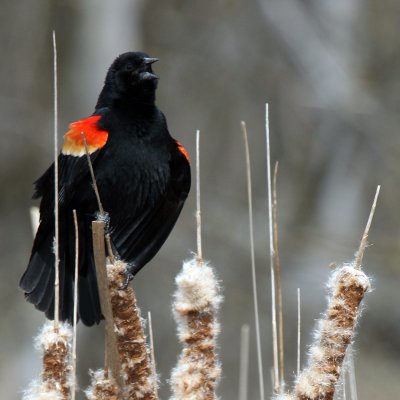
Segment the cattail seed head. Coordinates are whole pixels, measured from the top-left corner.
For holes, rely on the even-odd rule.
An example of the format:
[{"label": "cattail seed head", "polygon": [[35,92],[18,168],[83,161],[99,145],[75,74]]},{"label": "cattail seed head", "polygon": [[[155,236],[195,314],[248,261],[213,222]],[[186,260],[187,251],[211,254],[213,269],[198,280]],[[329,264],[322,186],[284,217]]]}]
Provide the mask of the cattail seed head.
[{"label": "cattail seed head", "polygon": [[182,270],[176,279],[177,289],[174,296],[173,312],[178,328],[178,336],[183,346],[177,365],[172,372],[170,383],[173,394],[172,400],[211,400],[216,399],[216,386],[221,374],[221,368],[216,353],[216,338],[220,330],[220,326],[216,318],[222,299],[220,286],[212,267],[194,258],[183,264]]},{"label": "cattail seed head", "polygon": [[352,264],[348,264],[336,269],[332,274],[328,284],[328,305],[326,313],[317,323],[317,327],[314,334],[314,342],[310,349],[308,367],[301,373],[297,379],[295,390],[296,399],[303,400],[314,400],[319,399],[332,400],[335,392],[335,386],[340,376],[346,351],[353,339],[357,322],[361,312],[360,303],[365,294],[370,288],[369,278],[359,269]]}]

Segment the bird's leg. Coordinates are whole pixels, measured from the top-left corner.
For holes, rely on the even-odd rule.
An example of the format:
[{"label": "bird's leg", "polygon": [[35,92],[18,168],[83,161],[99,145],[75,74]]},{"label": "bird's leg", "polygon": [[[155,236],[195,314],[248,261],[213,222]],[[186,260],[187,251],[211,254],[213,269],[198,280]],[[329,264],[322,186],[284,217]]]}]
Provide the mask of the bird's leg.
[{"label": "bird's leg", "polygon": [[120,275],[124,276],[124,282],[119,289],[121,290],[125,290],[128,286],[130,281],[133,280],[134,276],[134,274],[130,271],[134,270],[134,265],[129,263],[128,262],[127,266],[124,271],[120,272]]}]

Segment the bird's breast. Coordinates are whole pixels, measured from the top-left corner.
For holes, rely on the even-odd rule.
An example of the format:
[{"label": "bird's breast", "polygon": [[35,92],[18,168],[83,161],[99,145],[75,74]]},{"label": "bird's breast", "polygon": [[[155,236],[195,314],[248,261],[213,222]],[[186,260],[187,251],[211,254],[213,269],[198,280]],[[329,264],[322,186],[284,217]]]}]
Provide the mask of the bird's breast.
[{"label": "bird's breast", "polygon": [[161,196],[164,194],[170,178],[168,149],[158,144],[135,137],[116,141],[110,140],[105,149],[104,154],[98,165],[98,182],[100,192],[102,186],[108,189],[105,195],[104,206],[109,208],[110,211],[119,207],[131,209],[133,211],[154,205]]}]

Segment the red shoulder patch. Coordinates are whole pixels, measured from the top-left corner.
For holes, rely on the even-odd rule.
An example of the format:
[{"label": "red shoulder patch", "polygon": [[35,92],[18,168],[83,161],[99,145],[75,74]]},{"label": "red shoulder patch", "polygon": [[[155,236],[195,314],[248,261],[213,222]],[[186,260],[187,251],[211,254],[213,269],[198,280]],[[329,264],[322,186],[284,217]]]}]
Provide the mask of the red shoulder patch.
[{"label": "red shoulder patch", "polygon": [[190,158],[188,153],[181,143],[179,141],[175,140],[178,147],[178,149],[184,156],[189,163],[190,163]]},{"label": "red shoulder patch", "polygon": [[64,135],[64,143],[62,149],[62,155],[82,156],[86,153],[82,135],[82,131],[84,133],[89,153],[90,154],[101,148],[106,144],[108,137],[108,132],[99,128],[97,123],[101,118],[101,116],[92,116],[85,119],[74,122],[69,125],[70,130]]}]

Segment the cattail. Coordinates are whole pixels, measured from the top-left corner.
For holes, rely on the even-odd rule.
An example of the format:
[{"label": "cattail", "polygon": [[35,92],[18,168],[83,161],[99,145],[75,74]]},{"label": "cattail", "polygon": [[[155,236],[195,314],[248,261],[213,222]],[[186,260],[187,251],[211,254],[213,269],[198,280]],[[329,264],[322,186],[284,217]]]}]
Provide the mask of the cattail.
[{"label": "cattail", "polygon": [[41,379],[33,382],[28,390],[24,394],[24,400],[60,400],[69,399],[71,384],[75,378],[71,373],[72,368],[71,363],[71,349],[72,329],[70,325],[66,323],[60,323],[57,332],[54,329],[54,322],[47,321],[35,341],[36,347],[43,352],[43,367],[41,375]]},{"label": "cattail", "polygon": [[328,284],[329,293],[327,310],[325,314],[318,322],[314,342],[310,349],[308,366],[298,377],[294,391],[296,400],[312,400],[317,399],[332,400],[334,396],[335,386],[339,378],[347,348],[353,340],[355,327],[360,313],[360,303],[370,286],[369,278],[354,264],[342,266],[333,272]]},{"label": "cattail", "polygon": [[106,375],[104,370],[99,370],[95,371],[90,371],[92,378],[90,387],[85,391],[86,397],[90,400],[118,400],[119,389],[117,384],[115,380],[111,377]]},{"label": "cattail", "polygon": [[177,289],[174,296],[173,311],[178,328],[178,335],[183,347],[177,365],[172,372],[170,384],[173,393],[172,400],[209,400],[216,399],[215,390],[222,370],[216,356],[216,338],[221,328],[217,320],[217,314],[222,298],[219,284],[215,276],[213,268],[194,257],[183,264],[183,269],[176,278]]},{"label": "cattail", "polygon": [[124,282],[124,277],[120,274],[125,271],[127,265],[121,261],[117,261],[113,264],[108,264],[107,269],[111,302],[118,348],[121,364],[121,372],[124,383],[124,389],[123,396],[129,399],[142,399],[151,400],[156,399],[155,391],[156,379],[152,372],[149,354],[149,350],[146,344],[146,339],[143,327],[143,320],[140,314],[140,310],[137,306],[136,299],[133,289],[129,287],[124,290],[119,290]]},{"label": "cattail", "polygon": [[295,395],[288,393],[279,393],[281,394],[276,394],[273,396],[273,400],[296,400],[296,399]]}]

